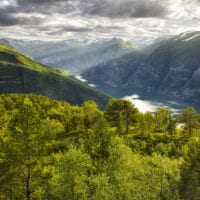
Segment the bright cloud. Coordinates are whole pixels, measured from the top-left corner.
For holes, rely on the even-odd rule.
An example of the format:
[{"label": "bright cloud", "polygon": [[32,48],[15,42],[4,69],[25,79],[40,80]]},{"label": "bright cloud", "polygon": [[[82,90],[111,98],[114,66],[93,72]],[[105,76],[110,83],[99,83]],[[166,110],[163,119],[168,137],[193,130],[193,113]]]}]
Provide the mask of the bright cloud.
[{"label": "bright cloud", "polygon": [[141,43],[151,41],[159,37],[164,37],[173,34],[177,34],[186,31],[199,30],[200,24],[200,0],[166,0],[164,1],[156,0],[100,0],[20,0],[0,0],[0,24],[1,30],[0,37],[17,37],[36,38],[39,36],[40,39],[84,39],[97,38],[95,39],[118,37],[124,38],[128,40],[132,40],[139,45]]}]

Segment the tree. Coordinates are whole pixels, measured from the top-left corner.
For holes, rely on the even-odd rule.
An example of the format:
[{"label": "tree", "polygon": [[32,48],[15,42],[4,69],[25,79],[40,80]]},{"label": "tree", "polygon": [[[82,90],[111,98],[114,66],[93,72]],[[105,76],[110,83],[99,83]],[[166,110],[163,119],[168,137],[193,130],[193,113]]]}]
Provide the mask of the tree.
[{"label": "tree", "polygon": [[51,141],[55,139],[57,132],[63,131],[63,126],[59,123],[46,119],[42,119],[40,115],[40,109],[36,110],[34,105],[30,98],[26,97],[24,100],[24,102],[16,113],[12,117],[9,123],[7,135],[4,136],[3,139],[1,152],[3,156],[3,160],[1,164],[7,166],[7,170],[5,174],[5,179],[8,179],[3,183],[12,183],[10,186],[10,193],[12,193],[12,199],[25,199],[29,200],[35,198],[41,198],[41,195],[44,195],[47,182],[48,177],[49,179],[48,171],[47,173],[42,170],[47,169],[47,165],[46,158],[49,154],[49,146],[51,145]]},{"label": "tree", "polygon": [[82,106],[84,115],[84,124],[86,128],[87,129],[93,127],[91,126],[95,124],[95,121],[98,116],[100,112],[100,110],[99,110],[97,105],[94,101],[90,100],[85,102],[84,102]]},{"label": "tree", "polygon": [[98,117],[96,117],[96,121],[94,127],[93,126],[93,131],[85,141],[84,149],[93,160],[97,169],[97,171],[101,171],[101,168],[103,168],[109,156],[109,148],[111,140],[111,136],[112,137],[109,131],[107,122],[104,117],[102,113],[101,114],[100,112]]},{"label": "tree", "polygon": [[154,116],[155,124],[156,127],[155,128],[156,131],[164,132],[170,130],[170,132],[173,132],[173,126],[172,128],[173,118],[171,112],[168,108],[160,108],[155,112]]},{"label": "tree", "polygon": [[136,122],[138,111],[131,102],[127,101],[128,100],[119,99],[119,100],[112,98],[109,102],[106,107],[105,114],[106,118],[111,125],[111,126],[116,127],[117,134],[122,132],[124,127],[125,127],[126,134],[127,133],[128,133],[130,126],[135,124]]},{"label": "tree", "polygon": [[177,120],[179,123],[183,123],[185,128],[187,131],[187,133],[191,136],[193,134],[193,130],[199,127],[200,123],[199,122],[199,115],[193,107],[189,107],[187,108],[181,112],[179,116],[177,116]]},{"label": "tree", "polygon": [[154,119],[152,113],[148,112],[143,114],[142,112],[139,116],[138,122],[139,126],[140,131],[141,129],[141,134],[150,136],[150,135],[153,131],[155,126]]},{"label": "tree", "polygon": [[84,126],[84,116],[83,109],[77,106],[75,106],[71,108],[71,120],[72,130],[83,131],[85,127]]},{"label": "tree", "polygon": [[180,193],[181,199],[186,200],[199,200],[200,198],[200,152],[200,141],[199,137],[194,137],[190,139],[190,140],[187,144],[188,153],[183,166],[181,168],[181,176],[180,189]]},{"label": "tree", "polygon": [[140,200],[153,199],[158,200],[162,199],[169,200],[179,200],[178,191],[178,185],[180,176],[180,172],[179,167],[182,163],[178,160],[174,159],[155,154],[152,156],[142,156],[138,154],[133,153],[130,148],[126,146],[120,138],[115,138],[112,143],[110,147],[110,154],[107,173],[109,174],[111,184],[115,195],[113,199]]},{"label": "tree", "polygon": [[[38,150],[36,147],[38,147],[37,142],[39,141],[37,141],[39,134],[38,130],[41,122],[40,121],[38,113],[36,112],[30,99],[26,98],[23,105],[22,106],[21,110],[15,115],[11,121],[9,126],[10,136],[9,146],[16,159],[16,162],[12,164],[15,165],[18,169],[18,175],[21,179],[23,184],[24,184],[25,196],[26,199],[29,200],[31,199],[32,186],[31,184],[33,176],[34,171],[34,167],[41,152],[41,149]],[[23,182],[25,179],[24,183]]]},{"label": "tree", "polygon": [[55,156],[56,162],[54,171],[52,179],[50,180],[51,186],[51,192],[54,197],[59,200],[64,200],[68,199],[73,200],[88,200],[89,190],[88,186],[89,187],[88,183],[89,179],[89,176],[92,170],[92,162],[89,156],[85,153],[84,153],[80,150],[74,149],[70,149],[69,151],[63,154],[61,153]]}]

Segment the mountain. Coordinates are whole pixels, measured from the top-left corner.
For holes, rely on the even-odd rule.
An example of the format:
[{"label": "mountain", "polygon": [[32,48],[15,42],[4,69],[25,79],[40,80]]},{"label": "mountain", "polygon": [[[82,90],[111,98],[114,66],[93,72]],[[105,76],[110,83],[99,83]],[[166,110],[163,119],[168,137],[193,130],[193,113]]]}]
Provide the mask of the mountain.
[{"label": "mountain", "polygon": [[133,45],[129,42],[126,42],[121,39],[115,38],[105,41],[98,41],[93,42],[85,40],[83,41],[77,41],[73,40],[69,41],[34,41],[26,40],[6,39],[0,39],[0,43],[1,42],[12,47],[26,55],[44,64],[57,67],[62,68],[74,74],[80,74],[84,70],[105,62],[109,61],[111,59],[118,58],[130,52],[134,51]]},{"label": "mountain", "polygon": [[200,32],[189,32],[167,39],[155,44],[140,52],[136,52],[128,54],[117,59],[113,59],[107,62],[98,65],[82,73],[83,78],[96,85],[100,89],[116,96],[120,97],[136,93],[150,96],[156,99],[159,97],[167,97],[180,100],[199,103],[200,101]]},{"label": "mountain", "polygon": [[76,79],[68,73],[63,70],[61,70],[43,65],[32,60],[12,49],[6,45],[0,44],[0,93],[31,93],[43,95],[47,96],[54,99],[65,100],[73,104],[80,104],[87,100],[91,99],[97,102],[100,107],[103,107],[107,102],[109,96],[103,94]]}]

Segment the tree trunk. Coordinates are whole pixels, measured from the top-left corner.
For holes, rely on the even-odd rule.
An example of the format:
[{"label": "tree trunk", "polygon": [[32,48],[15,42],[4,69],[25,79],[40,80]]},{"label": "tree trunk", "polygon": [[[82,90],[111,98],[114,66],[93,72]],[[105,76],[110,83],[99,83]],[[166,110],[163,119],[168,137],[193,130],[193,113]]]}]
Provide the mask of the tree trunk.
[{"label": "tree trunk", "polygon": [[26,199],[29,200],[31,199],[30,183],[31,177],[30,166],[28,166],[28,170],[26,180]]}]

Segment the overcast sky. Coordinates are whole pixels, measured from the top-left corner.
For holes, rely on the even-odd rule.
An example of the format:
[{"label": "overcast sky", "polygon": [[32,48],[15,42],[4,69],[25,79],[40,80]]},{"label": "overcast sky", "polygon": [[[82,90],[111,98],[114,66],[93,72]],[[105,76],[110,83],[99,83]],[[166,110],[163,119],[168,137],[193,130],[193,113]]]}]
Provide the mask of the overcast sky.
[{"label": "overcast sky", "polygon": [[128,40],[132,40],[136,42],[141,40],[146,41],[156,38],[169,35],[176,34],[187,31],[200,30],[200,0],[0,0],[0,37],[24,38],[39,39],[90,39],[94,40],[104,38],[120,37]]}]

